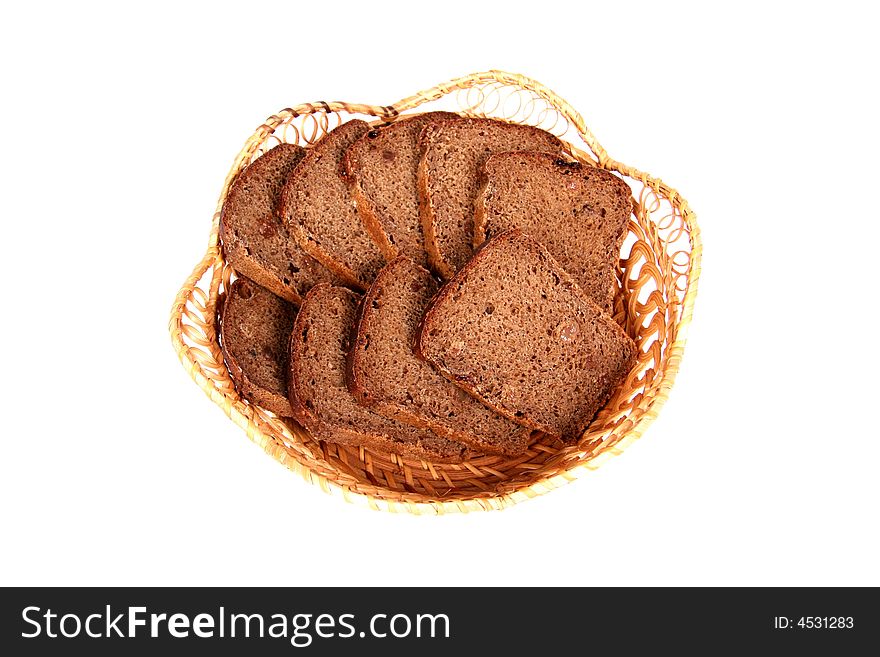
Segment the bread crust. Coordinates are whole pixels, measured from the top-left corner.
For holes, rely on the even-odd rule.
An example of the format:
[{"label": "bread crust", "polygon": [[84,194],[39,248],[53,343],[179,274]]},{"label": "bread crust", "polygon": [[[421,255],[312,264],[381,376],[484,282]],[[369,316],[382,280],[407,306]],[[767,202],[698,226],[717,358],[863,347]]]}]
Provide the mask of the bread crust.
[{"label": "bread crust", "polygon": [[[420,204],[420,215],[429,265],[433,271],[445,280],[449,280],[456,272],[456,266],[442,253],[437,232],[437,216],[430,192],[430,174],[428,161],[430,154],[431,141],[445,129],[457,123],[476,125],[483,123],[494,126],[500,125],[509,126],[514,130],[524,133],[530,133],[536,137],[536,142],[543,141],[553,145],[552,149],[554,153],[563,154],[565,149],[563,144],[556,136],[536,127],[486,118],[457,117],[443,120],[433,121],[424,128],[420,136],[421,157],[418,169],[418,184]],[[503,148],[495,152],[504,152]],[[480,175],[477,170],[473,175]]]},{"label": "bread crust", "polygon": [[[511,436],[511,440],[501,445],[497,445],[481,439],[479,435],[456,429],[447,424],[436,421],[425,415],[420,415],[409,411],[403,406],[383,399],[375,395],[364,385],[363,376],[364,367],[363,358],[364,349],[369,341],[367,336],[371,333],[373,320],[371,308],[378,299],[386,280],[397,275],[396,270],[402,266],[417,266],[425,275],[429,275],[428,271],[423,269],[406,256],[400,256],[383,268],[370,288],[359,304],[352,344],[346,364],[346,381],[349,389],[358,401],[384,416],[418,428],[432,431],[436,434],[455,441],[461,442],[480,452],[499,455],[516,456],[522,454],[528,447],[531,433],[525,429]],[[411,346],[415,351],[415,343]]]},{"label": "bread crust", "polygon": [[360,183],[350,172],[348,175],[351,180],[351,191],[357,208],[358,214],[365,228],[380,250],[387,263],[399,255],[399,250],[392,244],[377,215],[376,210],[371,200],[365,193]]},{"label": "bread crust", "polygon": [[454,270],[441,255],[434,226],[434,210],[428,190],[428,168],[424,146],[425,133],[433,127],[429,124],[423,131],[420,140],[422,147],[422,152],[417,172],[417,186],[418,190],[420,219],[428,263],[433,272],[446,281],[454,275]]},{"label": "bread crust", "polygon": [[238,288],[247,283],[246,279],[238,278],[232,285],[226,295],[221,315],[220,329],[221,337],[221,348],[228,370],[236,389],[243,398],[281,417],[292,417],[292,410],[288,398],[284,395],[261,387],[252,381],[246,370],[239,363],[225,337],[224,332],[234,301],[230,301],[232,296]]},{"label": "bread crust", "polygon": [[[303,333],[306,318],[304,313],[299,312],[296,317],[293,330],[289,339],[288,396],[294,419],[305,428],[314,433],[319,429],[319,423],[317,417],[308,410],[298,393],[301,384],[300,373],[300,362],[302,357],[297,347],[299,341],[297,336]],[[321,289],[331,287],[325,284],[321,284],[313,287],[303,300],[303,306],[311,293],[316,293]]]},{"label": "bread crust", "polygon": [[[415,260],[419,260],[417,253],[407,253],[399,246],[400,240],[396,244],[392,239],[379,210],[363,186],[362,173],[365,165],[360,156],[369,141],[386,137],[392,132],[402,127],[406,128],[412,123],[418,123],[458,117],[455,113],[440,111],[401,116],[394,123],[374,128],[357,140],[346,152],[343,158],[343,168],[352,190],[359,216],[368,232],[382,252],[386,262],[390,262],[400,255],[408,255]],[[420,250],[424,250],[424,237],[419,220],[420,246]],[[416,175],[415,169],[412,173],[414,179]]]},{"label": "bread crust", "polygon": [[[220,236],[226,261],[239,273],[277,295],[296,305],[301,303],[302,295],[310,286],[308,280],[302,289],[298,289],[296,280],[284,281],[282,275],[259,262],[259,243],[244,244],[236,235],[234,225],[245,220],[238,215],[248,211],[254,212],[253,199],[248,197],[246,188],[252,182],[266,175],[266,170],[285,158],[289,158],[294,167],[307,154],[304,148],[290,144],[279,144],[254,161],[241,173],[232,186],[221,210],[220,225]],[[298,261],[284,263],[312,269],[310,278],[317,282],[341,282],[303,250]],[[277,208],[272,208],[272,213],[277,216]]]},{"label": "bread crust", "polygon": [[[294,418],[314,435],[316,439],[354,446],[361,446],[414,459],[419,459],[439,463],[460,463],[473,455],[462,445],[458,453],[451,455],[440,454],[429,449],[418,442],[414,443],[392,440],[384,436],[373,433],[359,432],[340,426],[329,425],[308,409],[300,394],[303,386],[301,375],[303,355],[300,350],[300,337],[305,329],[310,309],[310,299],[335,289],[329,285],[317,285],[307,294],[302,307],[306,311],[298,313],[290,339],[290,361],[288,381],[288,392]],[[358,295],[344,288],[334,288],[354,300],[358,300]]]},{"label": "bread crust", "polygon": [[481,166],[479,187],[474,204],[474,224],[473,247],[476,251],[486,240],[486,210],[485,200],[488,193],[491,189],[491,183],[485,172],[485,168]]},{"label": "bread crust", "polygon": [[[489,248],[493,245],[500,245],[507,241],[518,240],[526,235],[518,229],[511,229],[494,237],[482,245],[478,251],[450,282],[443,286],[427,307],[417,334],[417,348],[422,357],[427,360],[444,376],[464,390],[500,414],[519,424],[567,441],[576,439],[589,425],[591,419],[578,428],[578,435],[564,436],[555,428],[537,421],[533,418],[506,407],[498,401],[495,395],[479,388],[469,377],[456,375],[443,362],[431,357],[426,348],[426,336],[437,322],[442,321],[437,315],[437,307],[446,302],[455,289],[455,284],[468,278],[474,270],[480,266]],[[553,271],[565,285],[585,303],[615,326],[625,339],[624,346],[624,372],[629,372],[636,361],[637,350],[635,345],[602,309],[585,295],[576,282],[557,264]],[[618,381],[606,389],[604,393],[597,398],[597,411],[602,409],[620,382]],[[556,263],[543,246],[528,238],[544,251],[549,262]]]},{"label": "bread crust", "polygon": [[[336,147],[336,139],[345,138],[351,133],[359,137],[369,131],[369,125],[357,118],[342,124],[326,135],[316,144],[307,150],[306,154],[290,174],[282,192],[279,207],[281,215],[286,222],[291,234],[299,247],[336,275],[347,285],[360,291],[365,291],[371,281],[337,258],[321,245],[321,241],[310,233],[294,215],[291,208],[294,203],[294,191],[311,172],[312,168],[324,157],[329,155],[328,151]],[[340,167],[336,171],[350,196],[351,190],[340,159]],[[378,245],[375,245],[380,257],[382,252]],[[363,227],[361,220],[356,218],[359,226]],[[370,237],[370,244],[374,243]],[[355,202],[352,197],[351,203]]]},{"label": "bread crust", "polygon": [[[480,172],[480,188],[474,204],[474,246],[511,227],[519,228],[543,244],[566,271],[579,283],[582,290],[607,313],[612,312],[614,297],[619,288],[616,275],[622,245],[627,233],[627,225],[633,209],[632,191],[624,181],[606,170],[576,161],[563,159],[548,153],[519,151],[492,154],[484,163]],[[527,170],[531,187],[517,187],[514,192],[505,184],[511,175],[521,175]],[[528,197],[527,188],[535,194],[563,194],[563,206],[554,205],[544,195]],[[538,200],[545,203],[539,226],[535,226],[533,213],[528,209],[536,207]],[[566,210],[560,224],[559,206]]]},{"label": "bread crust", "polygon": [[294,288],[286,286],[247,257],[242,257],[235,252],[225,252],[225,258],[228,263],[238,274],[251,280],[280,297],[298,306],[302,302],[302,297]]}]

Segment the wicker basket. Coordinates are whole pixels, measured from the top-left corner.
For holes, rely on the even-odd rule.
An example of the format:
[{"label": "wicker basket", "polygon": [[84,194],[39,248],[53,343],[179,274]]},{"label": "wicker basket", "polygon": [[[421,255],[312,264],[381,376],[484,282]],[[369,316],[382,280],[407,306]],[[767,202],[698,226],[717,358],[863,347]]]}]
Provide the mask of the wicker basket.
[{"label": "wicker basket", "polygon": [[[181,361],[200,388],[269,455],[323,489],[374,509],[434,514],[499,509],[548,491],[591,470],[638,438],[657,414],[671,388],[683,352],[686,328],[691,318],[700,264],[701,244],[695,216],[679,193],[659,180],[610,158],[573,107],[538,82],[517,74],[492,71],[457,78],[387,106],[322,101],[289,108],[269,117],[245,143],[226,178],[212,222],[208,250],[175,298],[170,321],[171,338]],[[619,173],[631,186],[637,204],[621,256],[615,317],[641,348],[637,366],[577,444],[567,446],[548,438],[538,441],[524,455],[514,458],[487,455],[456,466],[431,463],[314,441],[305,430],[243,400],[236,392],[225,365],[218,340],[218,312],[234,272],[225,263],[218,238],[220,210],[233,181],[251,161],[279,142],[311,144],[341,122],[355,117],[385,123],[416,107],[421,111],[444,109],[540,126],[562,138],[578,160]]]}]

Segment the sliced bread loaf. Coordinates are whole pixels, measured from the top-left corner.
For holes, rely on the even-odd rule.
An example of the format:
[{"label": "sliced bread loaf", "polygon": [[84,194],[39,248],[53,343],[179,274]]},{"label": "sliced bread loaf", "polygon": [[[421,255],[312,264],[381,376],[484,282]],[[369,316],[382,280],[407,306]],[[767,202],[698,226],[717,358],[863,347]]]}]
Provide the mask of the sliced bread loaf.
[{"label": "sliced bread loaf", "polygon": [[622,329],[580,290],[577,284],[539,243],[515,228],[490,240],[434,298],[423,319],[418,343],[421,354],[456,384],[515,421],[566,440],[578,439],[633,366],[638,348]]},{"label": "sliced bread loaf", "polygon": [[589,297],[607,312],[611,311],[616,287],[615,270],[633,206],[631,190],[625,182],[608,171],[565,160],[546,153],[514,152],[493,155],[483,164],[482,187],[475,204],[474,231],[474,247],[493,236],[512,228],[519,228],[543,244],[557,261],[575,280]]},{"label": "sliced bread loaf", "polygon": [[356,318],[359,297],[348,289],[327,285],[317,285],[309,292],[300,308],[290,340],[289,395],[295,418],[318,439],[345,444],[371,447],[384,451],[437,462],[460,462],[466,456],[465,445],[384,417],[359,404],[346,386],[346,362]]},{"label": "sliced bread loaf", "polygon": [[276,207],[287,176],[306,153],[305,149],[292,144],[279,144],[251,163],[240,175],[230,190],[221,211],[220,234],[226,259],[236,271],[291,302],[298,304],[307,291],[317,282],[339,282],[327,269],[304,252],[291,238],[287,225],[277,216]]},{"label": "sliced bread loaf", "polygon": [[439,286],[430,273],[402,255],[382,269],[361,304],[355,340],[348,359],[348,386],[358,401],[386,416],[422,428],[429,428],[439,435],[465,443],[479,451],[513,456],[523,453],[528,447],[531,431],[497,414],[447,380],[429,364],[415,355],[414,346],[419,324],[425,309]]},{"label": "sliced bread loaf", "polygon": [[288,359],[288,344],[296,313],[295,306],[246,278],[239,277],[230,287],[225,296],[220,327],[222,351],[231,377],[238,391],[244,398],[280,416],[291,417],[292,411],[288,398],[287,381]]},{"label": "sliced bread loaf", "polygon": [[422,265],[427,264],[420,220],[417,184],[417,171],[420,158],[419,137],[424,127],[432,121],[457,117],[451,112],[429,112],[408,118],[404,117],[387,126],[371,130],[355,142],[345,154],[344,164],[357,205],[357,209],[366,228],[389,262],[402,253]]},{"label": "sliced bread loaf", "polygon": [[494,153],[525,150],[559,153],[563,147],[559,139],[547,132],[534,127],[478,118],[456,118],[430,123],[423,131],[420,142],[422,151],[418,174],[420,193],[420,213],[429,263],[436,273],[448,280],[473,254],[473,225],[474,201],[479,190],[480,168],[488,157]]},{"label": "sliced bread loaf", "polygon": [[358,139],[370,130],[368,124],[359,120],[351,120],[328,133],[315,145],[311,147],[289,176],[283,190],[279,210],[299,246],[344,280],[347,284],[365,291],[385,262],[380,250],[370,237],[357,213],[355,203],[342,169],[342,161],[345,151]]}]

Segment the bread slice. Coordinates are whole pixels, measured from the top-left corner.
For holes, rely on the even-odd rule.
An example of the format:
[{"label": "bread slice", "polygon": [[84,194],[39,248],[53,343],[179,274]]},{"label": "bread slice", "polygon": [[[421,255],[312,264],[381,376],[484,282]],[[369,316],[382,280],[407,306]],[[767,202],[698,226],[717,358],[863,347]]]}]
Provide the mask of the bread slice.
[{"label": "bread slice", "polygon": [[515,228],[488,241],[466,266],[437,294],[424,315],[418,343],[421,354],[451,380],[492,407],[517,422],[567,440],[578,439],[618,385],[623,381],[635,362],[637,347],[621,328],[580,290],[577,284],[539,243]]},{"label": "bread slice", "polygon": [[559,139],[547,132],[534,127],[507,123],[491,119],[458,118],[431,123],[424,129],[420,141],[422,152],[418,174],[420,193],[420,213],[429,262],[434,271],[447,280],[469,259],[473,252],[473,224],[474,202],[479,189],[480,169],[487,158],[494,153],[525,150],[558,153],[564,149]]},{"label": "bread slice", "polygon": [[349,355],[347,372],[349,388],[358,401],[386,416],[464,443],[479,451],[514,456],[523,453],[528,447],[531,431],[497,414],[450,382],[413,352],[419,324],[425,309],[439,287],[430,273],[405,256],[401,256],[381,270],[361,304],[355,341]]},{"label": "bread slice", "polygon": [[236,271],[292,303],[299,304],[302,297],[315,284],[321,282],[340,282],[329,271],[303,251],[291,238],[287,226],[276,214],[276,206],[288,175],[305,154],[305,149],[292,144],[280,144],[267,152],[252,163],[241,173],[231,188],[221,211],[220,234],[226,259]]},{"label": "bread slice", "polygon": [[290,340],[289,395],[295,418],[318,439],[344,444],[369,447],[405,456],[437,462],[461,462],[466,455],[464,445],[386,418],[358,404],[346,385],[346,362],[356,318],[359,297],[348,289],[327,285],[317,285],[309,292],[300,308]]},{"label": "bread slice", "polygon": [[343,174],[342,161],[345,151],[358,139],[369,131],[368,123],[358,120],[351,120],[331,131],[309,150],[289,176],[283,190],[280,205],[280,212],[298,245],[337,275],[348,285],[365,291],[385,262],[382,253],[370,237],[358,215],[350,188]]},{"label": "bread slice", "polygon": [[291,417],[292,413],[287,394],[288,344],[296,313],[295,306],[246,278],[240,276],[231,285],[225,296],[220,327],[222,351],[231,377],[242,397],[280,416]]},{"label": "bread slice", "polygon": [[420,156],[419,137],[424,127],[432,121],[458,117],[450,112],[430,112],[409,117],[402,117],[390,125],[371,130],[355,142],[345,154],[344,165],[362,221],[388,262],[402,254],[408,256],[421,265],[426,265],[423,234],[420,221],[417,182],[417,173]]},{"label": "bread slice", "polygon": [[519,228],[543,244],[557,261],[575,280],[586,294],[607,312],[611,311],[617,286],[615,271],[633,207],[632,192],[625,182],[608,171],[558,158],[546,153],[514,152],[493,155],[483,164],[482,187],[475,204],[474,229],[474,247],[493,236],[512,228]]}]

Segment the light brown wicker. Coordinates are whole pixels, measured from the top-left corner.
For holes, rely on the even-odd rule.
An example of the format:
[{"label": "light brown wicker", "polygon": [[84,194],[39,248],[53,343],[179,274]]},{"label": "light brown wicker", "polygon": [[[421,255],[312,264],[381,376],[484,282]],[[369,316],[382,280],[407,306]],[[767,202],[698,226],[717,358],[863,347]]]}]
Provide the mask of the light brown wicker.
[{"label": "light brown wicker", "polygon": [[[659,180],[610,158],[573,107],[541,84],[522,75],[493,71],[462,76],[386,106],[332,102],[305,103],[270,116],[245,143],[226,178],[212,221],[207,252],[179,291],[173,305],[170,323],[172,341],[179,358],[196,383],[256,443],[275,459],[326,491],[374,509],[434,514],[499,509],[547,492],[591,470],[641,436],[666,399],[679,366],[691,317],[700,267],[701,243],[695,216],[679,193]],[[218,340],[217,313],[233,272],[224,261],[218,237],[220,210],[230,187],[241,171],[264,151],[281,142],[312,144],[334,126],[352,117],[392,122],[399,114],[418,107],[420,111],[450,109],[467,115],[484,116],[541,126],[562,138],[578,160],[619,173],[632,187],[637,202],[621,258],[615,316],[641,348],[637,366],[577,444],[569,446],[543,438],[520,457],[484,456],[459,465],[443,465],[409,460],[372,451],[316,442],[300,426],[283,422],[270,413],[241,399],[228,375]]]}]

